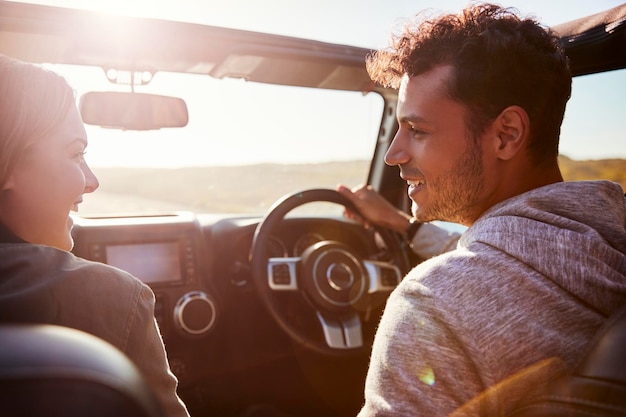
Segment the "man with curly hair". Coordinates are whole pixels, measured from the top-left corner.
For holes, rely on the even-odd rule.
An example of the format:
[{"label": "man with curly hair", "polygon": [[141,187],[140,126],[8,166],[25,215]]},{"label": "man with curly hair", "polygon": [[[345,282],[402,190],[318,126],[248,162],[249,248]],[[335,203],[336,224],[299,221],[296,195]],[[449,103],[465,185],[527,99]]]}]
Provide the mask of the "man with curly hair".
[{"label": "man with curly hair", "polygon": [[[368,70],[374,82],[400,90],[397,111],[399,129],[386,155],[386,163],[400,167],[400,175],[407,183],[414,218],[419,222],[440,220],[469,225],[455,249],[425,261],[411,271],[389,298],[375,338],[365,389],[365,403],[359,416],[447,416],[488,388],[548,358],[558,358],[566,366],[573,367],[591,337],[611,313],[626,303],[626,215],[624,192],[619,185],[608,181],[564,182],[557,161],[560,128],[571,91],[571,76],[565,55],[556,36],[533,19],[519,17],[514,10],[488,4],[475,4],[456,14],[420,19],[392,39],[392,45],[369,56]],[[521,389],[496,398],[495,409],[505,410],[523,394]]]}]

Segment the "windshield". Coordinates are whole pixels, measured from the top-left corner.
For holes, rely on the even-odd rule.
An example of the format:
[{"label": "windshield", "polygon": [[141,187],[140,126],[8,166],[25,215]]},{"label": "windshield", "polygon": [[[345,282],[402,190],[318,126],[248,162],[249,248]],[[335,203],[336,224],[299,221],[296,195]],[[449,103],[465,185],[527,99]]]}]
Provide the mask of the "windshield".
[{"label": "windshield", "polygon": [[[355,186],[366,182],[380,126],[385,101],[377,94],[280,86],[229,79],[220,80],[201,75],[159,72],[145,85],[135,87],[135,91],[181,97],[186,101],[189,111],[189,123],[186,127],[146,131],[124,131],[86,125],[89,141],[87,160],[100,180],[100,187],[96,193],[86,195],[79,214],[85,216],[180,211],[192,211],[200,213],[235,213],[262,214],[278,199],[287,193],[310,188],[335,188],[338,183]],[[572,96],[568,104],[562,130],[560,150],[560,164],[566,180],[593,179],[609,179],[626,186],[626,172],[623,168],[626,146],[620,113],[626,105],[620,86],[626,86],[626,69],[574,78]],[[58,65],[45,65],[65,76],[76,91],[77,98],[89,91],[130,91],[130,87],[110,83],[101,68]],[[339,214],[342,209],[339,205],[321,204],[307,207],[307,211]]]},{"label": "windshield", "polygon": [[[115,213],[154,212],[187,210],[202,213],[263,213],[279,198],[296,190],[312,188],[335,188],[338,183],[354,186],[366,182],[384,106],[383,98],[377,94],[281,86],[247,82],[239,79],[220,80],[201,75],[157,72],[146,85],[135,86],[135,92],[169,95],[182,98],[187,102],[189,121],[186,127],[144,131],[124,131],[86,125],[89,142],[87,161],[99,179],[100,187],[96,193],[86,195],[79,214],[83,216],[95,216]],[[46,65],[64,76],[76,91],[77,98],[89,91],[130,91],[130,86],[111,84],[101,68],[60,65]],[[340,206],[328,204],[338,210]]]}]

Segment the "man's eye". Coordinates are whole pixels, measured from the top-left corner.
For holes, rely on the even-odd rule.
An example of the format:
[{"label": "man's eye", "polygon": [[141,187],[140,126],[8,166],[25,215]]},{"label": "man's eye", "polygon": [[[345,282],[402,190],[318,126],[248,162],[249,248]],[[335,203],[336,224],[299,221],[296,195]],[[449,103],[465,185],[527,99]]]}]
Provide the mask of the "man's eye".
[{"label": "man's eye", "polygon": [[420,129],[413,126],[409,126],[409,131],[414,135],[420,135],[425,133],[424,131]]}]

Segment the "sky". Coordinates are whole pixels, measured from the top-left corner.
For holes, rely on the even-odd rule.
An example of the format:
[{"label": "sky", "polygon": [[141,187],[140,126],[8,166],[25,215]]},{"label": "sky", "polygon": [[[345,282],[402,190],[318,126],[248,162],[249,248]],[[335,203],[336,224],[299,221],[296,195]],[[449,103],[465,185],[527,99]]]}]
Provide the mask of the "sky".
[{"label": "sky", "polygon": [[[392,29],[401,25],[402,19],[411,17],[420,10],[430,8],[447,12],[456,12],[468,4],[467,0],[271,0],[27,0],[34,3],[90,9],[116,14],[160,18],[265,32],[376,49],[386,46]],[[623,136],[623,127],[617,134],[610,122],[622,119],[626,86],[625,69],[619,74],[608,74],[604,83],[591,82],[583,77],[574,81],[574,95],[581,103],[587,97],[597,103],[596,109],[600,116],[591,116],[586,108],[570,101],[562,136],[572,137],[564,153],[576,159],[594,159],[605,158],[610,155],[603,153],[602,139],[618,135],[624,143],[619,155],[614,154],[614,140],[610,143],[611,155],[626,158],[626,140]],[[546,25],[551,26],[617,6],[624,2],[617,0],[519,0],[501,4],[515,7],[523,16],[533,16]],[[602,100],[597,100],[598,92],[603,93]],[[588,140],[591,135],[595,141]]]}]

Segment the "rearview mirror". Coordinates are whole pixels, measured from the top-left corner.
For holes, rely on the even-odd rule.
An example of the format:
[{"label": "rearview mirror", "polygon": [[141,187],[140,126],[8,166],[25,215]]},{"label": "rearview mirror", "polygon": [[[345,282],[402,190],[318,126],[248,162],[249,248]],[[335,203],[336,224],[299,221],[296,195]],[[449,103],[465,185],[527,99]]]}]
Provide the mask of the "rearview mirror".
[{"label": "rearview mirror", "polygon": [[188,113],[185,101],[181,98],[131,92],[88,92],[81,97],[79,108],[84,123],[109,128],[129,130],[152,130],[171,127],[185,127],[188,122]]}]

